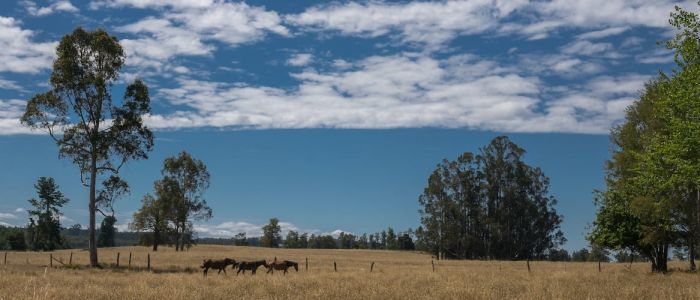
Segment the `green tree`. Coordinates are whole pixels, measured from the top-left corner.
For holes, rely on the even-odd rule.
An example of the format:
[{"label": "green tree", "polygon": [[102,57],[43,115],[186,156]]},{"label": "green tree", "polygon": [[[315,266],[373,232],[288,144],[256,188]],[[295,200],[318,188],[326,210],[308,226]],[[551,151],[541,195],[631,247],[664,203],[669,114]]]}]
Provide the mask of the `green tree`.
[{"label": "green tree", "polygon": [[529,166],[522,159],[526,151],[505,137],[501,136],[495,138],[475,155],[468,152],[461,155],[454,161],[443,160],[429,177],[427,185],[419,199],[421,219],[422,225],[417,232],[420,247],[426,248],[439,258],[481,259],[485,258],[512,259],[544,258],[548,250],[555,248],[565,241],[560,229],[561,217],[554,208],[556,200],[549,192],[549,180],[539,168]]},{"label": "green tree", "polygon": [[391,250],[398,250],[397,237],[393,229],[394,228],[388,227],[386,237],[386,249]]},{"label": "green tree", "polygon": [[12,227],[8,227],[0,225],[0,250],[4,250],[23,251],[27,249],[24,231],[20,228]]},{"label": "green tree", "polygon": [[153,144],[153,134],[143,123],[142,116],[150,112],[150,102],[146,85],[139,79],[126,87],[124,98],[120,107],[113,101],[110,90],[112,85],[118,77],[125,58],[124,52],[116,37],[111,36],[103,30],[86,31],[79,27],[70,34],[64,36],[58,45],[50,79],[51,90],[34,96],[27,104],[26,110],[21,119],[22,123],[34,128],[47,130],[58,146],[60,157],[69,159],[80,168],[81,178],[89,187],[88,209],[89,213],[89,240],[90,266],[98,266],[96,235],[97,187],[98,176],[104,173],[118,173],[119,169],[130,159],[145,159]]},{"label": "green tree", "polygon": [[290,230],[287,235],[284,241],[284,247],[287,248],[300,248],[300,237],[298,232],[296,231]]},{"label": "green tree", "polygon": [[165,198],[161,198],[159,194],[163,193],[163,187],[159,186],[162,182],[156,182],[156,194],[158,198],[154,198],[151,194],[146,194],[142,200],[142,205],[140,209],[133,214],[133,221],[128,225],[132,230],[141,231],[150,231],[152,234],[147,243],[152,245],[153,252],[158,250],[158,246],[164,242],[169,230],[168,225],[168,214],[171,212],[170,205]]},{"label": "green tree", "polygon": [[60,209],[64,205],[70,201],[59,191],[59,187],[51,177],[40,177],[34,186],[38,195],[38,199],[34,198],[28,200],[33,209],[28,210],[30,221],[29,227],[32,232],[31,247],[34,251],[42,250],[49,251],[61,248],[63,245],[63,239],[60,232],[60,218],[61,214]]},{"label": "green tree", "polygon": [[589,259],[590,253],[588,249],[584,248],[581,249],[577,251],[573,251],[571,255],[571,260],[575,262],[582,262],[589,261]]},{"label": "green tree", "polygon": [[115,238],[117,230],[115,226],[116,222],[116,218],[113,216],[107,216],[102,219],[98,240],[98,247],[116,247]]},{"label": "green tree", "polygon": [[17,251],[25,251],[27,247],[25,239],[24,234],[21,230],[14,230],[11,235],[9,235],[7,239],[9,246],[10,250]]},{"label": "green tree", "polygon": [[571,257],[566,249],[552,249],[548,251],[547,259],[550,261],[571,261]]},{"label": "green tree", "polygon": [[352,234],[343,232],[341,231],[337,239],[338,243],[338,248],[343,249],[351,249],[355,248],[356,241],[356,237]]},{"label": "green tree", "polygon": [[589,260],[587,261],[592,261],[609,262],[610,260],[609,255],[611,254],[606,249],[600,246],[598,246],[594,244],[595,245],[591,245],[591,250],[587,258]]},{"label": "green tree", "polygon": [[267,225],[263,226],[262,231],[263,229],[263,235],[261,238],[260,243],[261,247],[278,248],[281,240],[280,231],[281,233],[281,228],[279,224],[279,220],[276,218],[272,218]]},{"label": "green tree", "polygon": [[308,248],[308,233],[303,233],[299,238],[299,248],[305,249],[303,248]]},{"label": "green tree", "polygon": [[670,23],[676,30],[675,36],[665,44],[667,48],[674,51],[676,66],[671,74],[660,74],[658,79],[649,83],[640,98],[627,110],[625,122],[613,130],[612,135],[615,148],[606,175],[607,189],[599,204],[598,212],[590,238],[593,242],[618,251],[626,250],[640,253],[651,262],[652,271],[666,272],[670,246],[687,247],[691,270],[695,268],[696,248],[700,239],[700,143],[696,142],[700,130],[700,103],[697,96],[700,92],[700,21],[697,14],[677,8],[671,14]]},{"label": "green tree", "polygon": [[400,250],[415,250],[416,248],[410,233],[406,232],[401,234],[397,237],[397,249]]},{"label": "green tree", "polygon": [[127,183],[117,176],[110,176],[110,178],[102,182],[103,187],[100,191],[97,198],[97,210],[103,215],[103,219],[101,223],[98,239],[98,247],[116,247],[115,238],[117,230],[115,226],[117,220],[115,215],[114,206],[115,201],[129,193],[129,187]]},{"label": "green tree", "polygon": [[176,237],[176,250],[184,250],[185,244],[190,245],[191,239],[186,238],[193,233],[192,228],[191,220],[209,220],[212,216],[212,210],[203,197],[204,191],[209,187],[210,181],[210,175],[204,163],[200,160],[194,158],[188,153],[184,151],[174,157],[170,157],[165,159],[162,171],[164,179],[176,183],[177,188],[172,190],[170,194],[174,209],[173,220],[175,227],[175,231],[180,234]]},{"label": "green tree", "polygon": [[237,246],[247,246],[248,244],[248,243],[245,231],[240,233],[236,234],[233,239],[234,241],[234,245]]}]

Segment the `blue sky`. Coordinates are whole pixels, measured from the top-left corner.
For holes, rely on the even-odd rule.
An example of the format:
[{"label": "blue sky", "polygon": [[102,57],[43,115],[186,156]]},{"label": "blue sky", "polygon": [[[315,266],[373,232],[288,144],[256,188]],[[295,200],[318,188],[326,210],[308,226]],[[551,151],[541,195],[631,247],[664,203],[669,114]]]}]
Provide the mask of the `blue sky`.
[{"label": "blue sky", "polygon": [[645,81],[673,66],[672,54],[656,43],[673,35],[667,19],[675,4],[697,12],[698,5],[691,1],[652,0],[452,1],[428,2],[337,2],[181,0],[97,0],[89,1],[3,1],[0,5],[0,130],[0,222],[17,225],[26,224],[26,200],[34,195],[33,186],[38,176],[54,176],[71,201],[66,210],[63,224],[86,223],[87,190],[80,185],[78,170],[67,161],[58,160],[56,148],[47,136],[21,126],[18,120],[29,97],[46,89],[57,40],[77,27],[103,28],[119,38],[128,55],[113,96],[120,98],[125,83],[141,77],[150,88],[153,112],[144,118],[156,134],[156,146],[149,160],[131,162],[120,174],[132,185],[132,194],[117,205],[119,223],[124,227],[144,194],[151,191],[164,158],[185,149],[206,163],[212,174],[212,185],[206,194],[215,218],[196,227],[202,236],[229,236],[242,231],[255,236],[269,217],[280,217],[284,228],[319,233],[341,230],[357,233],[374,232],[390,226],[400,230],[419,225],[417,199],[436,164],[443,158],[453,159],[464,151],[475,151],[496,136],[506,134],[528,151],[527,162],[541,167],[551,179],[551,191],[559,200],[558,211],[563,214],[567,249],[583,248],[586,226],[595,215],[591,192],[602,185],[604,162],[609,155],[608,129],[621,121],[626,106],[636,98]]}]

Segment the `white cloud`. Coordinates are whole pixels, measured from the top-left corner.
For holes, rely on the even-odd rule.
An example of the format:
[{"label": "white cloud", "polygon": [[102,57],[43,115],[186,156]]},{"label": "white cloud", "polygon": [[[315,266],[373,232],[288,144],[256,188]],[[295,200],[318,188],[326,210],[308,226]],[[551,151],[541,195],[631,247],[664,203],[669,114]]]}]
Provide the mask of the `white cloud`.
[{"label": "white cloud", "polygon": [[[525,10],[531,14],[529,23],[521,24],[507,28],[506,32],[519,32],[530,36],[545,35],[562,28],[604,29],[611,27],[623,28],[628,27],[644,27],[663,28],[668,26],[669,14],[676,4],[697,11],[696,1],[656,0],[590,0],[586,1],[572,0],[553,0],[551,1],[532,1]],[[593,38],[597,35],[613,34],[622,29],[609,29],[593,33]]]},{"label": "white cloud", "polygon": [[600,63],[592,59],[585,60],[569,55],[560,54],[544,55],[523,54],[518,56],[518,64],[522,70],[528,70],[534,74],[544,74],[548,75],[553,74],[568,78],[585,76],[602,72],[606,68]]},{"label": "white cloud", "polygon": [[11,227],[15,227],[14,225],[4,222],[0,221],[0,226]]},{"label": "white cloud", "polygon": [[[602,93],[590,91],[603,85],[596,79],[578,89],[545,85],[536,77],[523,74],[516,69],[501,67],[496,62],[481,60],[472,55],[457,55],[441,61],[422,54],[405,53],[400,55],[370,57],[353,63],[350,68],[321,72],[311,69],[291,75],[300,82],[297,88],[288,90],[262,86],[250,86],[237,83],[210,82],[181,78],[179,87],[159,90],[158,96],[176,105],[191,107],[190,111],[180,111],[167,115],[151,115],[146,118],[149,125],[155,128],[210,127],[249,128],[383,128],[428,127],[466,128],[512,132],[555,132],[606,133],[615,121],[623,117],[625,103],[636,95],[627,89],[622,93]],[[633,80],[628,85],[641,88],[640,80]],[[585,97],[592,107],[582,106],[581,97]],[[620,80],[630,80],[629,75]],[[624,81],[616,81],[620,86]]]},{"label": "white cloud", "polygon": [[476,0],[474,1],[411,2],[394,4],[383,2],[370,2],[361,4],[353,2],[312,7],[299,14],[286,16],[286,20],[290,23],[301,27],[307,30],[332,30],[348,35],[375,37],[396,32],[403,42],[417,42],[431,44],[440,44],[462,34],[478,34],[497,27],[500,19],[508,17],[511,13],[527,4],[527,0]]},{"label": "white cloud", "polygon": [[4,213],[0,212],[0,220],[5,220],[5,221],[9,220],[13,220],[18,218],[17,216],[11,213]]},{"label": "white cloud", "polygon": [[634,95],[641,93],[643,85],[651,78],[650,76],[635,74],[628,74],[616,77],[610,76],[600,76],[593,79],[587,83],[587,87],[591,94],[602,96],[611,96]]},{"label": "white cloud", "polygon": [[[229,221],[218,224],[211,225],[209,224],[195,224],[194,227],[195,231],[202,237],[217,237],[228,238],[240,233],[245,233],[247,237],[259,237],[263,235],[262,227],[266,224],[255,224],[243,221]],[[296,231],[300,233],[318,233],[320,230],[312,229],[301,229],[292,223],[280,221],[279,224],[281,229],[280,233],[282,237],[286,236],[290,230]]]},{"label": "white cloud", "polygon": [[130,231],[129,226],[128,224],[133,221],[130,219],[129,219],[124,222],[125,223],[120,224],[116,224],[114,227],[116,228],[118,232],[126,232]]},{"label": "white cloud", "polygon": [[628,48],[637,46],[642,44],[645,40],[639,37],[633,36],[632,36],[624,39],[620,46],[623,48]]},{"label": "white cloud", "polygon": [[217,40],[228,44],[233,47],[246,43],[262,39],[267,33],[274,33],[284,36],[289,34],[288,29],[281,24],[281,19],[277,13],[273,11],[268,11],[261,7],[250,6],[244,3],[227,3],[221,2],[202,9],[193,9],[170,12],[166,14],[167,18],[180,22],[189,29],[203,35],[205,38]]},{"label": "white cloud", "polygon": [[629,27],[625,26],[621,27],[615,27],[603,29],[601,30],[592,31],[576,36],[580,39],[598,39],[616,35],[618,35],[630,29]]},{"label": "white cloud", "polygon": [[147,35],[137,39],[124,39],[120,42],[124,47],[127,53],[128,58],[127,63],[134,65],[142,65],[148,61],[153,59],[158,60],[166,60],[178,55],[208,55],[214,50],[213,46],[203,44],[198,34],[194,32],[173,26],[172,22],[168,20],[149,17],[135,23],[124,26],[118,27],[116,31],[138,34],[143,34]]},{"label": "white cloud", "polygon": [[313,55],[308,53],[296,53],[289,58],[286,63],[291,66],[305,66],[311,63],[313,59]]},{"label": "white cloud", "polygon": [[14,212],[17,213],[22,213],[26,211],[24,208],[16,208]]},{"label": "white cloud", "polygon": [[17,82],[11,80],[7,80],[2,78],[0,78],[0,89],[12,90],[21,91],[25,91],[25,89],[17,84]]},{"label": "white cloud", "polygon": [[212,0],[94,0],[90,2],[91,9],[98,9],[104,7],[123,7],[127,6],[139,8],[162,8],[166,7],[179,8],[189,8],[206,7],[211,5],[218,1]]},{"label": "white cloud", "polygon": [[571,55],[590,56],[595,56],[613,58],[619,58],[621,55],[615,51],[613,45],[610,43],[594,43],[587,40],[578,40],[572,42],[565,45],[561,48],[562,53]]},{"label": "white cloud", "polygon": [[55,13],[56,12],[68,12],[75,13],[80,10],[76,7],[69,1],[64,0],[51,3],[49,6],[43,7],[38,7],[34,1],[27,1],[22,2],[26,9],[29,14],[33,16],[43,16]]},{"label": "white cloud", "polygon": [[667,49],[658,49],[658,48],[653,51],[643,53],[635,56],[635,60],[640,63],[647,64],[663,64],[672,63],[674,60],[673,52],[672,52]]},{"label": "white cloud", "polygon": [[325,232],[320,234],[323,235],[330,235],[337,239],[340,235],[341,233],[350,234],[354,234],[351,232],[345,231],[343,230],[337,229],[336,230],[329,232]]},{"label": "white cloud", "polygon": [[[211,41],[217,41],[233,47],[263,39],[267,34],[272,33],[284,36],[289,35],[288,29],[281,24],[281,19],[276,12],[268,11],[261,7],[250,6],[245,3],[212,2],[198,3],[191,1],[108,1],[96,6],[125,6],[166,8],[160,15],[147,17],[137,22],[118,27],[118,31],[134,35],[121,41],[128,54],[127,63],[141,71],[140,76],[147,75],[164,74],[165,71],[183,72],[169,62],[172,58],[178,56],[200,56],[211,55],[217,48]],[[144,72],[145,69],[153,69],[157,72]]]},{"label": "white cloud", "polygon": [[461,35],[481,34],[492,31],[504,33],[518,33],[527,36],[532,40],[542,39],[562,28],[577,28],[598,30],[584,34],[582,38],[600,38],[621,33],[629,27],[638,26],[660,28],[666,27],[669,13],[676,4],[696,10],[695,1],[655,0],[592,0],[586,1],[572,0],[532,1],[521,0],[511,1],[487,0],[467,1],[414,2],[392,3],[378,1],[363,3],[353,2],[312,7],[301,13],[287,16],[287,21],[306,30],[333,31],[346,35],[373,37],[388,35],[394,35],[404,42],[418,42],[430,44],[441,44]]},{"label": "white cloud", "polygon": [[0,50],[0,72],[35,73],[50,68],[54,57],[56,42],[36,43],[31,40],[34,34],[31,30],[21,29],[19,21],[13,18],[0,16]]},{"label": "white cloud", "polygon": [[24,112],[26,105],[26,101],[20,100],[4,100],[0,99],[0,135],[22,134],[31,133],[33,132],[25,126],[21,124],[19,119]]}]

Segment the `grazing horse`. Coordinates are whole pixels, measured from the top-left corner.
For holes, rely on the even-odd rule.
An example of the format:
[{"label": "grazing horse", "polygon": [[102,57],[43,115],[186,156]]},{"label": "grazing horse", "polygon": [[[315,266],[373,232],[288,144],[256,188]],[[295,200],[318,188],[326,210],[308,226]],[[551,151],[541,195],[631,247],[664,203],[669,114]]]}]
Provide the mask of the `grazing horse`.
[{"label": "grazing horse", "polygon": [[244,275],[246,270],[251,270],[252,274],[255,275],[257,269],[261,266],[265,266],[263,267],[268,268],[268,265],[265,260],[258,260],[260,261],[244,262],[240,262],[238,266],[237,276],[242,271]]},{"label": "grazing horse", "polygon": [[208,269],[219,269],[218,274],[220,274],[222,270],[226,275],[226,270],[225,270],[228,265],[232,265],[234,269],[239,263],[234,260],[235,259],[226,258],[222,260],[219,260],[205,259],[200,267],[203,269],[203,275],[206,276],[208,272]]},{"label": "grazing horse", "polygon": [[274,270],[283,270],[285,275],[287,273],[289,268],[292,267],[298,272],[298,263],[293,261],[284,260],[284,261],[279,262],[275,261],[269,264],[267,273],[268,273],[272,272],[274,275]]}]

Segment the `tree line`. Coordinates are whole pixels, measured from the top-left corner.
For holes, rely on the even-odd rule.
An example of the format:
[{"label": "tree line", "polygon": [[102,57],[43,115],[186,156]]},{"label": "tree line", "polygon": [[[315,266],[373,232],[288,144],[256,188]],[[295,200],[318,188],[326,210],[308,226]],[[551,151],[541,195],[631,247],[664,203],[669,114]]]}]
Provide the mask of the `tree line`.
[{"label": "tree line", "polygon": [[[414,243],[413,233],[410,229],[404,232],[397,233],[394,229],[390,227],[383,231],[372,234],[355,235],[351,233],[343,232],[339,232],[337,237],[327,234],[302,233],[292,230],[288,231],[287,235],[283,238],[281,234],[281,227],[277,218],[273,218],[262,228],[263,234],[258,240],[256,238],[257,246],[273,248],[300,248],[323,249],[360,249],[393,250],[417,250]],[[234,245],[252,245],[246,239],[245,233],[240,233],[232,239]]]}]

